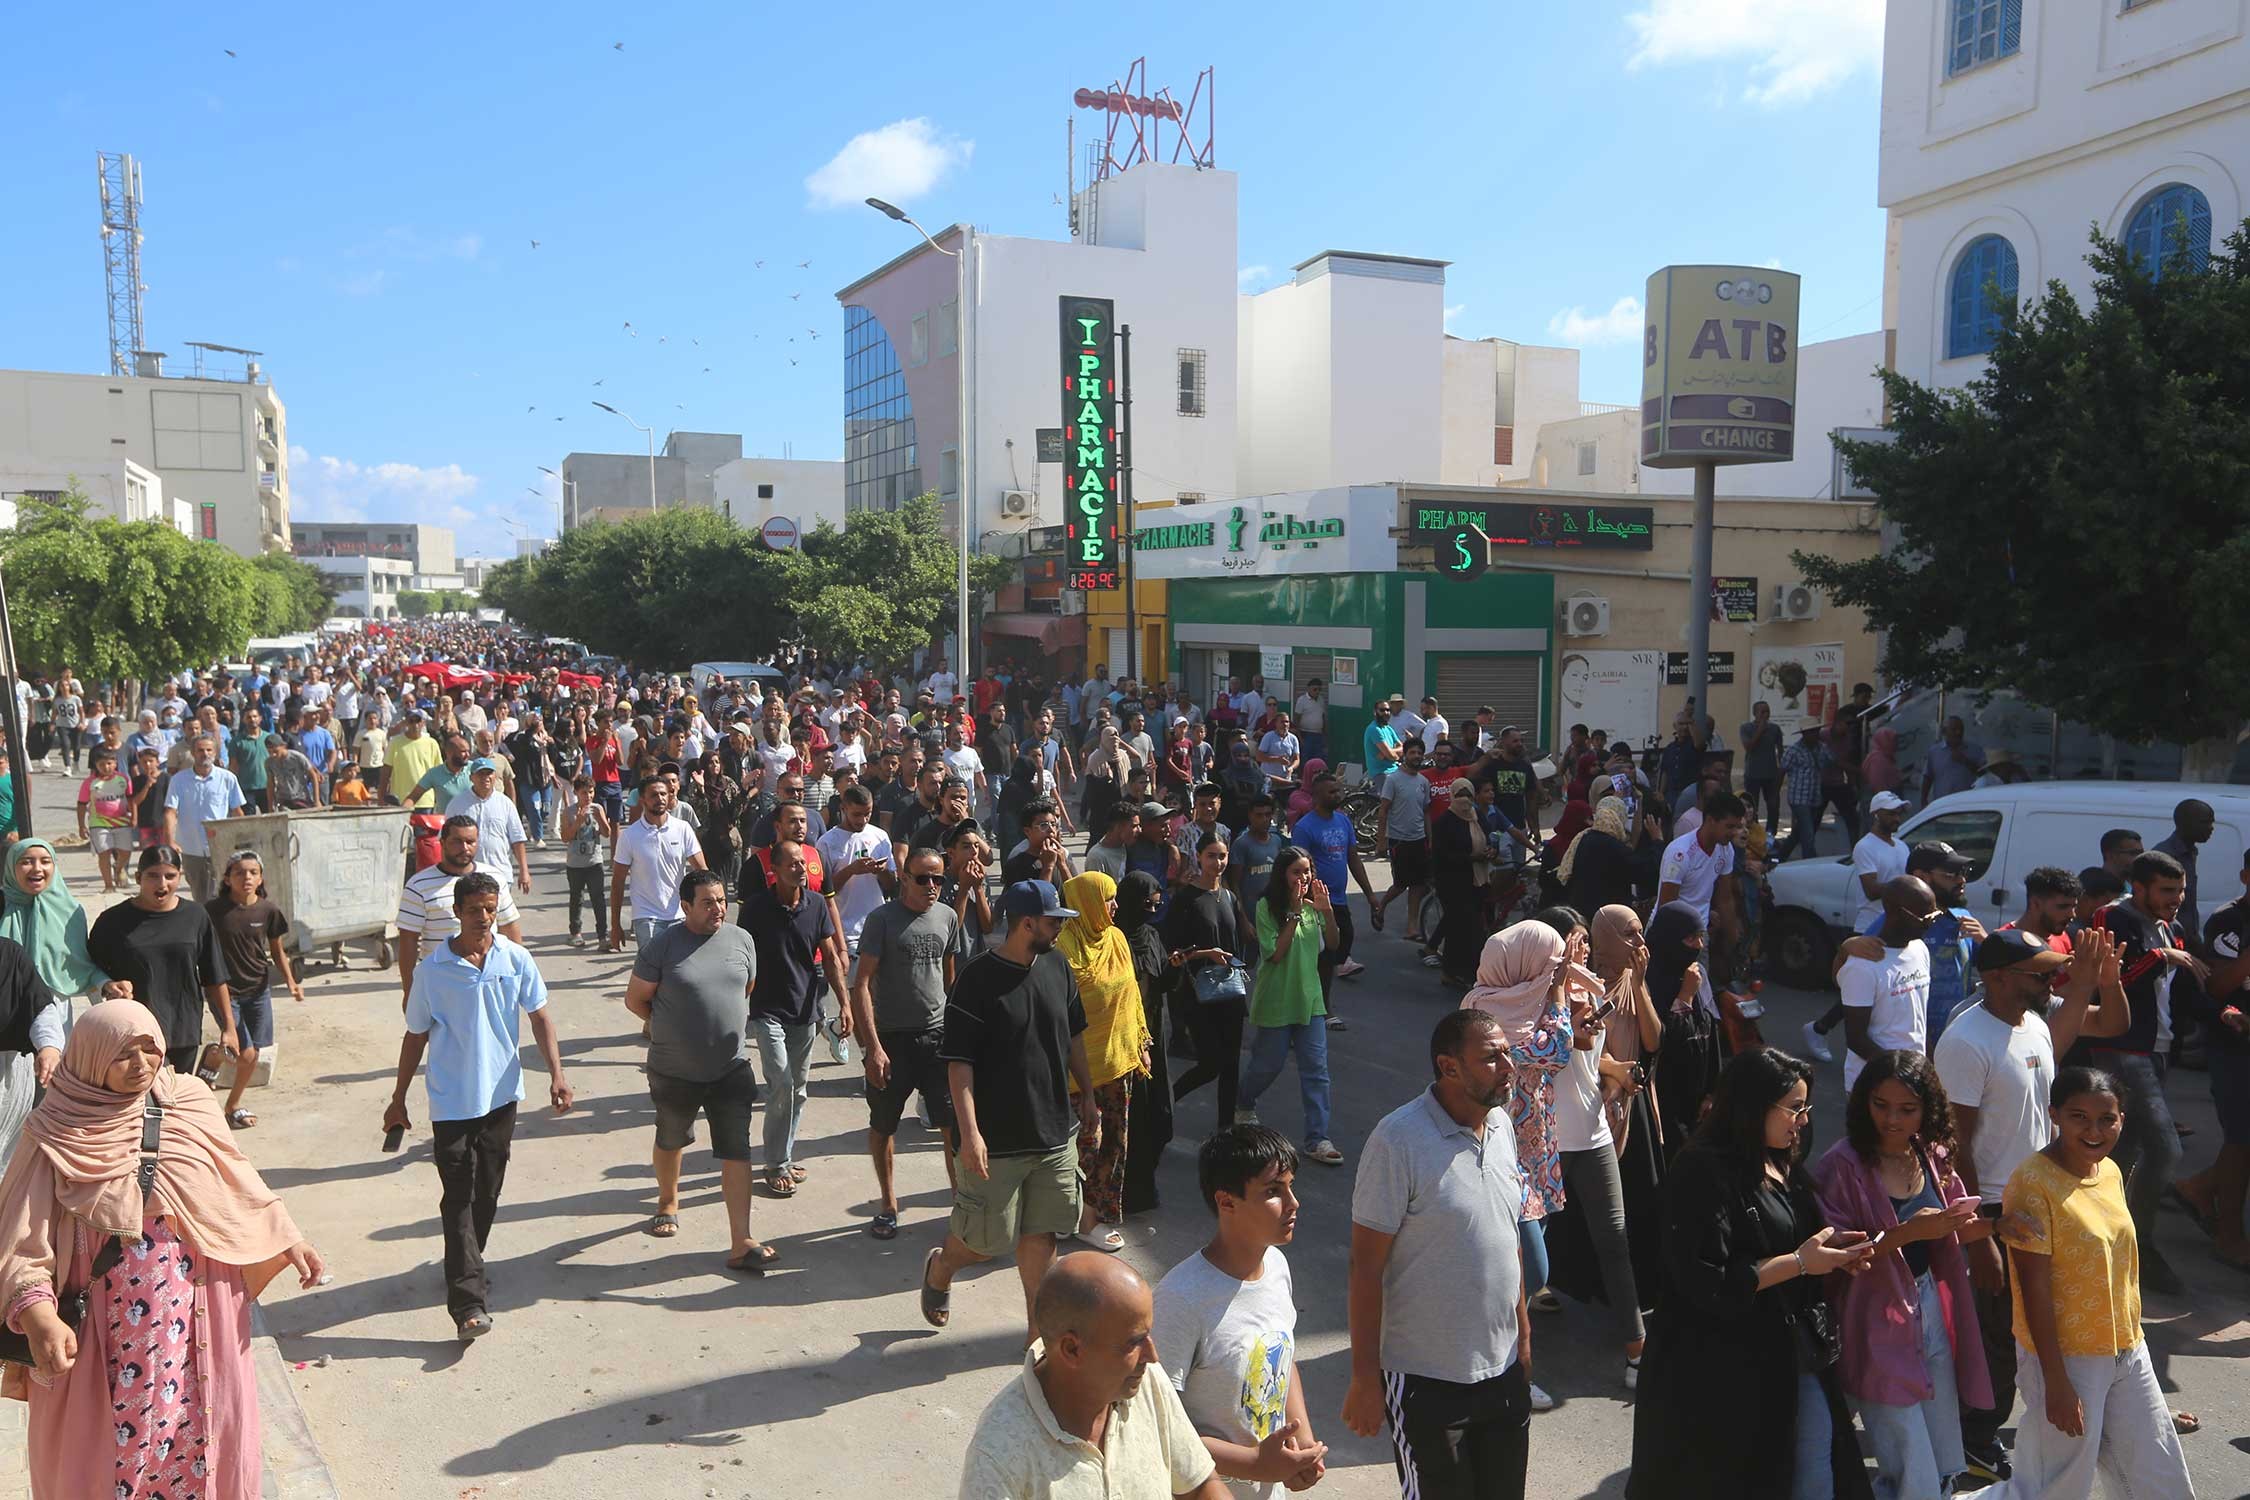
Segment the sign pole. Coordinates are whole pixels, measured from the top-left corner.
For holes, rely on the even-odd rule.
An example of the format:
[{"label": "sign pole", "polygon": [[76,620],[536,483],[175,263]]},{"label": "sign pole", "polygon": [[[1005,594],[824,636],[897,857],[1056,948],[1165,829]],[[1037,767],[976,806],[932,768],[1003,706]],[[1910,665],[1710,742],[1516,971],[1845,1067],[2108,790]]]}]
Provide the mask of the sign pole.
[{"label": "sign pole", "polygon": [[[1688,690],[1697,718],[1711,713],[1708,683],[1712,602],[1713,544],[1715,525],[1715,460],[1698,460],[1694,466],[1694,512],[1688,630]],[[1702,724],[1691,719],[1691,737],[1701,739]]]},{"label": "sign pole", "polygon": [[0,583],[0,690],[5,692],[4,702],[0,702],[0,735],[4,735],[14,800],[14,828],[23,838],[31,837],[33,832],[31,791],[23,725],[19,716],[20,699],[16,690],[19,670],[8,609],[5,586]]},{"label": "sign pole", "polygon": [[1124,672],[1142,687],[1137,662],[1138,648],[1133,544],[1134,514],[1132,398],[1130,357],[1131,325],[1120,325],[1117,338],[1119,351],[1117,488],[1119,549],[1122,554],[1122,575],[1127,636]]}]

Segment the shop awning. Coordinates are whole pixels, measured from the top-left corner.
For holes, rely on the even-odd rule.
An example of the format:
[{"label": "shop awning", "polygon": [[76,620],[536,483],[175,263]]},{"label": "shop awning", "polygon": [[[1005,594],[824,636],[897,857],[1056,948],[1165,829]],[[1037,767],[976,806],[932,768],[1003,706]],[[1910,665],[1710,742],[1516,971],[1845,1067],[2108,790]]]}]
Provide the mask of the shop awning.
[{"label": "shop awning", "polygon": [[1065,615],[1025,612],[1000,612],[986,615],[983,620],[984,635],[1026,639],[1035,642],[1043,652],[1051,655],[1067,648],[1084,646],[1086,641],[1086,618],[1082,615]]}]

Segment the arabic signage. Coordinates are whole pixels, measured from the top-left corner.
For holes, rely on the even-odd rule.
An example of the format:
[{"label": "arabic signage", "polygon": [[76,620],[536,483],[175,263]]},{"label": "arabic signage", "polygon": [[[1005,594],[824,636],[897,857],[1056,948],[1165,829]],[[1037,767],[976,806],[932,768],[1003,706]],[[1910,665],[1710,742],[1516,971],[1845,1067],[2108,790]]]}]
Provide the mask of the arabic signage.
[{"label": "arabic signage", "polygon": [[1463,526],[1474,526],[1484,533],[1493,548],[1537,547],[1653,550],[1653,509],[1648,507],[1435,502],[1415,501],[1411,508],[1411,530],[1439,543],[1441,568],[1445,557],[1445,540]]},{"label": "arabic signage", "polygon": [[1067,587],[1085,591],[1112,591],[1121,587],[1119,472],[1116,449],[1117,396],[1115,375],[1114,304],[1110,299],[1064,296],[1060,300],[1061,367]]},{"label": "arabic signage", "polygon": [[1641,462],[1653,467],[1681,467],[1704,461],[1725,464],[1784,461],[1793,457],[1800,278],[1792,273],[1753,267],[1695,265],[1666,267],[1651,276],[1646,289]]},{"label": "arabic signage", "polygon": [[[1713,686],[1727,686],[1734,682],[1736,656],[1732,651],[1713,651],[1708,654],[1708,683]],[[1664,682],[1670,686],[1683,686],[1689,682],[1689,657],[1687,652],[1665,652],[1664,667]]]},{"label": "arabic signage", "polygon": [[[1250,503],[1145,511],[1145,516],[1167,518],[1132,533],[1136,576],[1149,579],[1397,571],[1397,547],[1389,531],[1395,520],[1395,500],[1387,487],[1368,486],[1266,496]],[[1169,519],[1190,514],[1195,520]]]},{"label": "arabic signage", "polygon": [[1036,461],[1042,464],[1060,464],[1064,462],[1063,428],[1039,428],[1035,429]]},{"label": "arabic signage", "polygon": [[1713,618],[1727,623],[1756,624],[1759,618],[1758,580],[1754,577],[1713,577],[1712,582],[1713,604]]}]

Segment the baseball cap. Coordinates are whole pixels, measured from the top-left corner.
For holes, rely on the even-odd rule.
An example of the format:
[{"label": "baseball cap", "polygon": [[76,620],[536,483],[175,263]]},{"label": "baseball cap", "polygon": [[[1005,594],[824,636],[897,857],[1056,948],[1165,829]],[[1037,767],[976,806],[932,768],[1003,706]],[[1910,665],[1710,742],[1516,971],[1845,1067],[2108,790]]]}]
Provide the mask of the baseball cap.
[{"label": "baseball cap", "polygon": [[1882,791],[1874,794],[1869,803],[1871,811],[1899,810],[1908,808],[1910,804],[1904,799],[1891,791]]},{"label": "baseball cap", "polygon": [[495,772],[499,769],[496,761],[489,757],[478,757],[470,762],[467,768],[470,773],[487,772]]},{"label": "baseball cap", "polygon": [[1962,874],[1973,867],[1974,862],[1943,841],[1928,841],[1913,845],[1909,853],[1906,866],[1907,873],[1925,869],[1945,869]]},{"label": "baseball cap", "polygon": [[1140,805],[1139,814],[1144,821],[1168,821],[1174,811],[1162,802],[1151,801]]},{"label": "baseball cap", "polygon": [[2009,928],[1991,933],[1979,943],[1974,953],[1974,963],[1979,973],[2031,964],[2033,972],[2048,973],[2066,966],[2070,961],[2068,955],[2057,951],[2021,928]]},{"label": "baseball cap", "polygon": [[1037,880],[1014,882],[1006,888],[999,903],[999,915],[1004,919],[1037,916],[1075,918],[1079,913],[1062,905],[1057,891],[1053,883]]},{"label": "baseball cap", "polygon": [[728,725],[729,731],[739,733],[747,737],[755,737],[755,731],[752,725],[742,720],[735,720]]},{"label": "baseball cap", "polygon": [[423,711],[417,708],[408,710],[403,717],[409,721],[426,722],[427,717]]}]

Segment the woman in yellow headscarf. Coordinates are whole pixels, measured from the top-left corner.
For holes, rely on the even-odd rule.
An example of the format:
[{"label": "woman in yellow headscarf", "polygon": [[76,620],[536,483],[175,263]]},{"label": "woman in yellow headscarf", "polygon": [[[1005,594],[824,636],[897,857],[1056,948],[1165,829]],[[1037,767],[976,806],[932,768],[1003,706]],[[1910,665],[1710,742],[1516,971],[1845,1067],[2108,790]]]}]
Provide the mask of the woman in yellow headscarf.
[{"label": "woman in yellow headscarf", "polygon": [[1076,979],[1087,1024],[1084,1041],[1100,1123],[1098,1144],[1089,1148],[1080,1137],[1079,1160],[1085,1179],[1079,1240],[1111,1253],[1123,1249],[1123,1235],[1113,1226],[1122,1221],[1128,1118],[1132,1078],[1148,1071],[1149,1034],[1129,942],[1113,920],[1116,884],[1108,874],[1090,871],[1064,883],[1063,902],[1079,914],[1064,925],[1058,944]]}]

